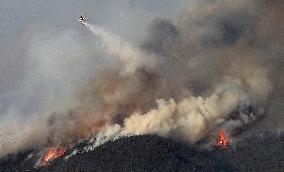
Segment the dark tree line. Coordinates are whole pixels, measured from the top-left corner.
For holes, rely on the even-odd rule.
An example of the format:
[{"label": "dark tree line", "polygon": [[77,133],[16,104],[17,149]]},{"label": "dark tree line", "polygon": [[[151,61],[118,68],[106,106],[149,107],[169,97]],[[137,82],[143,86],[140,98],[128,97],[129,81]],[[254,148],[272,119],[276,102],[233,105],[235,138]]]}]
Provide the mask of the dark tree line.
[{"label": "dark tree line", "polygon": [[[215,149],[211,151],[201,151],[187,144],[177,142],[172,140],[150,135],[143,136],[135,136],[127,138],[123,138],[100,146],[93,151],[76,155],[72,157],[67,161],[61,158],[57,159],[48,166],[35,169],[33,167],[35,159],[26,160],[27,153],[20,154],[15,157],[11,156],[9,160],[4,160],[0,161],[0,172],[23,172],[27,171],[38,172],[122,172],[136,172],[159,171],[166,172],[212,171],[280,171],[284,169],[284,135],[278,136],[272,136],[260,138],[255,137],[247,139],[240,143],[236,148],[227,150],[221,150]],[[83,143],[77,147],[82,147]]]}]

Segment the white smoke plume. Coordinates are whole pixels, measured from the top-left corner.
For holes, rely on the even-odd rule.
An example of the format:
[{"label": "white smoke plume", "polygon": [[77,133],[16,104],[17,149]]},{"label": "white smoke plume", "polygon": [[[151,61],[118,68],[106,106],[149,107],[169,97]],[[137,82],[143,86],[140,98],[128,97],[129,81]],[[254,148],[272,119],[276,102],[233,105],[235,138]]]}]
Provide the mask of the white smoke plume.
[{"label": "white smoke plume", "polygon": [[[219,83],[212,93],[208,97],[197,96],[199,97],[192,96],[186,97],[177,102],[174,99],[164,100],[163,99],[157,100],[157,107],[144,114],[140,112],[137,112],[129,116],[120,127],[120,132],[118,132],[118,125],[107,126],[99,135],[103,135],[104,139],[97,139],[97,146],[116,137],[131,135],[156,134],[164,137],[168,137],[180,139],[193,143],[194,143],[205,137],[211,130],[219,124],[218,121],[226,121],[224,127],[226,127],[229,131],[234,129],[246,125],[255,120],[260,116],[263,115],[263,111],[262,107],[253,111],[248,110],[249,107],[263,99],[263,95],[269,94],[271,87],[266,74],[264,73],[265,69],[260,69],[262,70],[263,78],[258,78],[258,76],[252,76],[248,78],[248,82],[264,82],[265,88],[262,88],[261,95],[256,94],[251,90],[258,90],[258,85],[252,85],[247,88],[244,86],[250,83],[242,83],[242,81],[238,79],[229,77],[225,77],[223,82]],[[109,133],[113,130],[112,134]]]},{"label": "white smoke plume", "polygon": [[138,68],[148,66],[154,66],[155,62],[153,56],[152,58],[150,54],[147,55],[137,47],[132,46],[131,44],[118,37],[118,36],[106,31],[105,29],[101,28],[98,26],[89,24],[89,23],[84,22],[84,26],[85,25],[89,28],[91,32],[98,36],[102,39],[102,42],[105,47],[108,54],[113,56],[118,57],[123,64],[123,67],[122,74],[129,74],[127,73],[133,74]]}]

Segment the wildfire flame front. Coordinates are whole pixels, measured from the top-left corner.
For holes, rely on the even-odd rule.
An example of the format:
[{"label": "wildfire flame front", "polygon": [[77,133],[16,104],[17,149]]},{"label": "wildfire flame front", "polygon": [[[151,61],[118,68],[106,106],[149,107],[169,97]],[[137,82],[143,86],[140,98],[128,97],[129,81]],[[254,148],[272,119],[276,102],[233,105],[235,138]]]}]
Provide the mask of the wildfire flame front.
[{"label": "wildfire flame front", "polygon": [[55,160],[57,158],[63,156],[66,151],[66,149],[64,148],[48,148],[48,149],[42,159],[41,164],[43,166],[47,165],[49,162]]}]

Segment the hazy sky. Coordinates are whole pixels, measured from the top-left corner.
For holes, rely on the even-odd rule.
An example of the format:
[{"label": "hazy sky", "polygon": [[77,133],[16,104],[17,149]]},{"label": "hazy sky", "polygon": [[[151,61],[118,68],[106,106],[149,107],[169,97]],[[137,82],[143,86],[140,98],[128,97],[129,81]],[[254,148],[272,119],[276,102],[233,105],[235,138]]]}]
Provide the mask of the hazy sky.
[{"label": "hazy sky", "polygon": [[70,88],[75,81],[86,80],[94,75],[89,73],[95,68],[99,68],[100,58],[93,58],[98,55],[98,49],[92,45],[98,40],[85,28],[78,21],[79,15],[87,15],[90,23],[98,25],[132,43],[137,44],[141,43],[145,37],[150,22],[157,18],[175,19],[179,11],[185,8],[186,4],[188,5],[188,0],[107,0],[11,0],[2,0],[0,7],[0,116],[9,116],[17,114],[24,117],[27,114],[45,112],[45,109],[53,109],[49,106],[58,106],[55,101],[68,103],[75,91]]},{"label": "hazy sky", "polygon": [[169,18],[173,17],[176,10],[181,8],[186,0],[178,0],[174,1],[170,0],[119,0],[58,0],[2,0],[0,7],[0,93],[0,98],[12,91],[17,90],[18,83],[25,74],[24,64],[30,44],[30,40],[39,32],[43,32],[51,30],[59,32],[69,29],[81,31],[85,31],[77,21],[78,17],[83,14],[88,16],[90,22],[103,26],[127,39],[129,39],[134,42],[145,32],[148,23],[155,17],[164,17]]}]

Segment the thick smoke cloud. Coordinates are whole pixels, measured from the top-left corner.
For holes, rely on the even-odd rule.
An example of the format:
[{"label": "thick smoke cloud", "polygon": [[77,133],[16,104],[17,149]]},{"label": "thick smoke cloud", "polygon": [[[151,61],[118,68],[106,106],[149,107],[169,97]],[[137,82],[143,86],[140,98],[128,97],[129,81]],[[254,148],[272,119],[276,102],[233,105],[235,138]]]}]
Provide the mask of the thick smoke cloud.
[{"label": "thick smoke cloud", "polygon": [[[74,67],[70,71],[85,71],[80,75],[71,78],[78,78],[87,73],[87,82],[80,84],[79,90],[69,90],[72,96],[71,101],[54,112],[45,119],[39,119],[43,132],[35,137],[35,145],[46,144],[56,146],[68,146],[85,137],[97,137],[97,146],[110,139],[114,139],[123,135],[146,134],[156,134],[166,137],[184,140],[194,144],[200,140],[208,137],[208,134],[223,126],[233,135],[237,129],[248,125],[263,117],[270,117],[268,112],[275,111],[278,107],[271,108],[271,99],[275,96],[281,99],[281,85],[277,85],[282,76],[280,73],[282,69],[276,68],[283,55],[283,35],[281,31],[283,27],[283,2],[275,0],[269,1],[264,0],[216,1],[203,0],[196,1],[179,14],[176,21],[165,19],[156,19],[150,24],[148,32],[141,46],[136,46],[98,26],[86,23],[94,39],[99,38],[96,43],[96,50],[83,48],[74,50],[67,49],[60,56],[69,56],[75,53],[98,51],[104,65],[88,64],[89,60],[81,65],[90,67],[86,71],[84,67],[77,69],[76,63],[81,61],[74,60]],[[69,73],[51,83],[57,81],[63,82],[62,88],[74,81],[68,79]],[[100,69],[95,72],[91,70],[93,65]],[[53,95],[55,90],[51,89],[49,94]],[[47,113],[53,108],[47,106]],[[51,50],[49,56],[55,57]],[[47,71],[51,68],[43,66]],[[15,152],[15,148],[9,152]]]},{"label": "thick smoke cloud", "polygon": [[[53,32],[45,32],[41,34],[33,35],[29,49],[27,59],[23,60],[25,67],[29,69],[19,85],[19,89],[2,101],[8,104],[1,104],[4,108],[1,107],[2,112],[0,119],[0,133],[4,135],[0,137],[0,143],[1,155],[36,144],[46,142],[47,129],[46,116],[55,111],[61,111],[73,107],[77,103],[73,100],[79,89],[78,87],[89,79],[87,74],[91,72],[94,65],[90,63],[90,56],[86,55],[91,49],[86,48],[84,42],[81,42],[79,32],[69,31],[59,33]],[[5,133],[12,133],[10,138],[5,137]],[[69,74],[72,70],[72,75]]]},{"label": "thick smoke cloud", "polygon": [[[264,51],[271,46],[260,43],[261,39],[255,33],[267,26],[259,25],[266,20],[262,12],[267,2],[244,1],[236,2],[211,2],[206,1],[197,3],[187,11],[182,14],[181,20],[174,24],[167,20],[155,20],[149,32],[149,37],[142,46],[143,50],[150,52],[158,56],[158,61],[154,69],[146,70],[147,73],[154,74],[158,84],[156,88],[160,93],[157,107],[151,110],[137,109],[121,124],[121,134],[156,134],[168,137],[177,137],[194,143],[208,134],[221,121],[223,127],[230,131],[251,123],[263,115],[270,95],[273,88],[273,81],[269,78],[274,72],[271,65],[271,56]],[[272,14],[274,7],[274,3],[270,4]],[[117,124],[114,131],[117,132]]]}]

